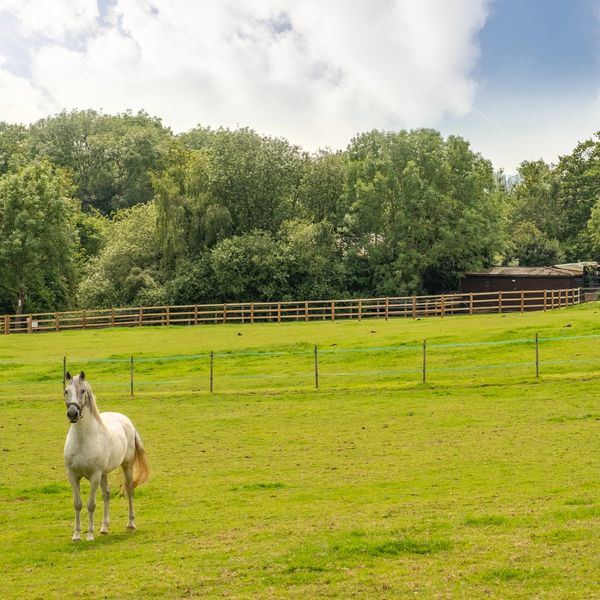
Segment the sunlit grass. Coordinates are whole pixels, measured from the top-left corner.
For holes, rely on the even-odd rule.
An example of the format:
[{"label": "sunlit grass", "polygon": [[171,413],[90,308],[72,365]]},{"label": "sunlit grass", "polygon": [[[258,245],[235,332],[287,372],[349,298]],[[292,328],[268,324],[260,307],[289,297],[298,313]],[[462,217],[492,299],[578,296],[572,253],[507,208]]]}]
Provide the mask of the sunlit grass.
[{"label": "sunlit grass", "polygon": [[[422,320],[110,330],[2,338],[0,384],[0,596],[8,598],[204,598],[228,596],[238,598],[392,598],[410,596],[429,598],[588,598],[600,596],[596,574],[600,552],[600,489],[598,448],[600,359],[600,338],[577,338],[600,332],[597,304],[549,313]],[[85,368],[102,409],[128,413],[142,434],[153,467],[150,481],[136,492],[137,533],[126,534],[127,505],[118,492],[119,476],[112,477],[111,533],[91,543],[72,544],[72,502],[62,463],[62,450],[68,424],[62,399],[62,356],[66,353],[73,370]],[[174,383],[140,384],[133,399],[129,398],[129,355],[146,358],[206,354],[212,351],[222,354],[215,362],[215,394],[208,394],[208,362],[202,357],[135,364],[139,380]],[[541,338],[573,336],[572,340],[543,342],[541,378],[535,379],[532,343],[440,347],[445,344],[532,339],[539,330]],[[421,340],[431,343],[431,380],[420,384]],[[313,344],[324,350],[348,350],[320,354],[320,390],[313,388]],[[522,362],[527,366],[488,368]],[[93,362],[116,357],[124,362]],[[100,525],[100,495],[96,523]]]}]

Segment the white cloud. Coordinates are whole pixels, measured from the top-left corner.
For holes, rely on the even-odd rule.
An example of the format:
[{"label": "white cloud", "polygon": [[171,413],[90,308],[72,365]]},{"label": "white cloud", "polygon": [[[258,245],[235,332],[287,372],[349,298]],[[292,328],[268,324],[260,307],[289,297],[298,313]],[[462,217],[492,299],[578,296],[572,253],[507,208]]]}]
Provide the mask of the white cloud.
[{"label": "white cloud", "polygon": [[[97,3],[75,0],[0,0],[0,8],[16,16],[24,35],[41,34],[52,39],[31,51],[32,84],[52,99],[48,106],[66,108],[102,108],[108,112],[144,108],[180,131],[200,123],[215,126],[247,125],[266,133],[284,136],[311,149],[320,145],[344,146],[357,131],[374,128],[412,127],[438,120],[446,114],[466,114],[471,108],[476,88],[472,73],[478,58],[476,37],[486,18],[487,0],[325,0],[254,0],[241,3],[234,0],[153,0],[117,0],[103,24],[99,26]],[[66,35],[85,32],[84,44],[74,50],[64,43]],[[12,120],[9,103],[4,103],[0,118]]]},{"label": "white cloud", "polygon": [[25,36],[36,34],[57,40],[64,40],[67,34],[80,34],[91,30],[99,14],[96,0],[0,0],[0,17],[3,12],[11,15],[15,18],[20,31]]},{"label": "white cloud", "polygon": [[46,116],[51,109],[52,104],[44,95],[40,90],[35,88],[26,78],[19,77],[11,73],[3,67],[3,60],[0,56],[0,120],[7,117],[9,121],[17,123],[26,123]]}]

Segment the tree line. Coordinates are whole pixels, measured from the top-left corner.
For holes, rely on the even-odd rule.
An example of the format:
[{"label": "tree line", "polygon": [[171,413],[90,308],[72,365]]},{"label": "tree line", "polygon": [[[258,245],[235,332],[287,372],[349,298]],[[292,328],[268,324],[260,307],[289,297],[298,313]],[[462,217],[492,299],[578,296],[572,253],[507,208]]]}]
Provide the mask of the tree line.
[{"label": "tree line", "polygon": [[90,110],[63,112],[27,126],[0,123],[0,312],[37,312],[90,307],[327,298],[346,296],[391,296],[454,291],[463,272],[493,265],[541,265],[589,258],[600,252],[600,138],[598,133],[552,165],[542,161],[522,162],[516,177],[508,178],[458,136],[444,137],[432,128],[393,132],[373,131],[356,135],[344,151],[323,150],[311,154],[284,139],[263,136],[246,127],[234,130],[198,127],[177,136],[158,119],[143,112],[109,115]]}]

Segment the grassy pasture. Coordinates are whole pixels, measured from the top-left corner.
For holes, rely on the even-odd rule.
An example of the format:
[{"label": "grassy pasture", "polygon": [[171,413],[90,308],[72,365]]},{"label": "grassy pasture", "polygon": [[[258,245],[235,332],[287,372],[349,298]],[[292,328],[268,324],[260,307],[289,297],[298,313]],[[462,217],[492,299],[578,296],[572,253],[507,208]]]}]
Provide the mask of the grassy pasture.
[{"label": "grassy pasture", "polygon": [[[600,495],[598,430],[600,426],[600,338],[585,337],[600,334],[599,305],[593,304],[553,312],[440,319],[136,329],[3,337],[0,342],[0,585],[2,598],[113,598],[266,597],[581,598],[600,597]],[[73,515],[70,493],[62,465],[62,448],[68,425],[60,391],[64,353],[74,371],[84,367],[103,410],[119,410],[131,416],[145,440],[153,471],[150,482],[136,492],[137,533],[126,534],[126,500],[118,494],[118,476],[112,478],[111,535],[76,544],[70,543]],[[136,397],[128,397],[128,355],[149,359],[136,364]],[[540,334],[541,378],[534,378],[534,343],[502,343],[533,338]],[[421,341],[428,339],[429,384],[420,384]],[[312,345],[319,345],[321,390],[313,390]],[[208,394],[208,351],[215,351],[215,395]],[[96,517],[97,531],[101,520],[99,501]],[[175,355],[200,357],[173,361]]]}]

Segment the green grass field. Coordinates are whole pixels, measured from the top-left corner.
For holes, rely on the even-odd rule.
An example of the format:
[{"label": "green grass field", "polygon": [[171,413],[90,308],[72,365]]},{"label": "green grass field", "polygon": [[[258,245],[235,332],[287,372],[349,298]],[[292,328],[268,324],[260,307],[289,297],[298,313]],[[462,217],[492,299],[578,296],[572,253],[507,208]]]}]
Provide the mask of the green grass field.
[{"label": "green grass field", "polygon": [[[410,320],[129,329],[2,337],[0,347],[0,594],[1,598],[399,598],[600,598],[600,443],[600,307],[597,303],[553,312]],[[62,449],[68,426],[61,392],[63,355],[74,373],[84,367],[101,409],[122,411],[132,418],[143,437],[152,466],[151,480],[136,492],[137,533],[126,534],[127,502],[118,493],[119,476],[112,477],[111,533],[92,542],[71,543],[74,510],[62,463]],[[208,352],[215,352],[215,394],[208,394]],[[136,395],[129,399],[129,355],[136,357]],[[421,384],[422,339],[428,343],[428,384]],[[313,348],[319,346],[320,390],[314,389]],[[535,379],[535,333],[540,334],[540,379]],[[100,494],[95,527],[101,524]]]}]

